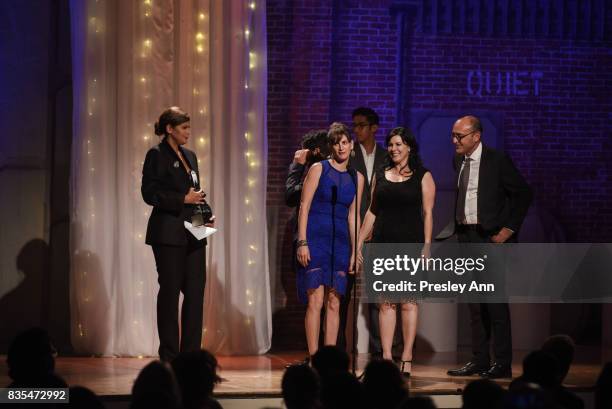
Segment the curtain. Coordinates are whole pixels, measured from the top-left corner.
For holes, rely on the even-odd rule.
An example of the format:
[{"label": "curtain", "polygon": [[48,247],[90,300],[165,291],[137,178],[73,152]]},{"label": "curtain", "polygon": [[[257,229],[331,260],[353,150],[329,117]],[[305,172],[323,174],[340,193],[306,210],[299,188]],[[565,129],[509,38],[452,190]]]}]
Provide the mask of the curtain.
[{"label": "curtain", "polygon": [[203,346],[218,354],[262,354],[270,348],[271,320],[265,208],[267,155],[266,120],[266,42],[264,1],[182,0],[144,0],[127,2],[116,0],[72,0],[70,4],[74,100],[71,172],[71,332],[73,346],[78,353],[125,356],[156,355],[158,346],[156,315],[157,276],[152,250],[143,243],[150,210],[140,196],[141,171],[145,153],[160,140],[153,134],[153,125],[164,108],[177,104],[191,115],[192,134],[188,146],[197,153],[203,187],[216,216],[218,232],[210,238],[207,250],[207,276]]}]

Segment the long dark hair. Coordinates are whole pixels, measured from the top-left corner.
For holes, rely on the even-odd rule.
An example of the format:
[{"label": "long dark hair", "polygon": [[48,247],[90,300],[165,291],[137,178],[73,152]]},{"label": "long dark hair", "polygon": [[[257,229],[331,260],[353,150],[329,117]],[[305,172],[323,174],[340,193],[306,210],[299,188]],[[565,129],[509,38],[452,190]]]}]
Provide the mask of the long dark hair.
[{"label": "long dark hair", "polygon": [[154,126],[154,131],[156,135],[166,137],[167,135],[166,131],[167,125],[172,125],[170,126],[175,127],[183,123],[191,121],[187,113],[180,108],[175,106],[167,108],[165,111],[164,110],[157,121]]},{"label": "long dark hair", "polygon": [[[385,140],[385,144],[388,148],[391,139],[395,136],[400,136],[404,144],[410,147],[410,152],[409,152],[407,165],[400,169],[400,173],[404,171],[406,166],[413,172],[422,166],[422,162],[419,153],[418,145],[415,136],[409,128],[405,127],[396,127],[390,131]],[[386,170],[390,169],[395,166],[389,154],[387,157],[387,163],[385,167]]]}]

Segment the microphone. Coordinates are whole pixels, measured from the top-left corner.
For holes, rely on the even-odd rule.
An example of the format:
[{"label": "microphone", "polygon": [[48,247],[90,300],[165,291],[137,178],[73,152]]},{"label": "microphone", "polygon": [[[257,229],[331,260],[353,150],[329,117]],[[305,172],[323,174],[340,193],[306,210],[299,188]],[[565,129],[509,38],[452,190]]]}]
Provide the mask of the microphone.
[{"label": "microphone", "polygon": [[332,186],[331,189],[331,199],[332,205],[336,205],[337,201],[338,187],[336,186]]}]

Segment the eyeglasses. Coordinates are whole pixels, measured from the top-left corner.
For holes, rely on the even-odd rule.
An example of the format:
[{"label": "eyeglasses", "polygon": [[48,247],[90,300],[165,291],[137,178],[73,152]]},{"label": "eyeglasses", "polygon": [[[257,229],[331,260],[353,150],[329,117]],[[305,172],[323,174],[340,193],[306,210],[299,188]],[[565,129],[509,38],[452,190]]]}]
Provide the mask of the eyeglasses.
[{"label": "eyeglasses", "polygon": [[452,131],[451,136],[453,138],[458,140],[456,141],[460,141],[464,138],[478,131],[474,130],[473,130],[470,132],[465,134],[453,133]]},{"label": "eyeglasses", "polygon": [[361,122],[359,123],[354,124],[352,129],[355,131],[355,130],[364,128],[369,126],[372,125],[366,122]]}]

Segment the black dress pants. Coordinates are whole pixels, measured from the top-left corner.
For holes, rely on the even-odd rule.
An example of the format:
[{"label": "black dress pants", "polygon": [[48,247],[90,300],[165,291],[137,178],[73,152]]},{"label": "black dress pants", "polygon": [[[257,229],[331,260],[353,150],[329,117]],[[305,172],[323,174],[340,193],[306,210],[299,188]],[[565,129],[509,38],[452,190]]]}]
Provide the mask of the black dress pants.
[{"label": "black dress pants", "polygon": [[[512,364],[512,342],[510,312],[508,303],[469,303],[472,346],[472,362],[487,368],[491,362],[490,356],[491,340],[493,343],[494,362],[501,365],[508,366]],[[477,227],[467,229],[458,227],[458,241],[464,243],[489,243],[491,232],[486,232]]]},{"label": "black dress pants", "polygon": [[[158,273],[159,291],[157,299],[157,322],[160,341],[159,354],[161,361],[171,361],[179,352],[188,351],[197,351],[201,349],[203,316],[204,291],[206,276],[205,248],[202,244],[190,240],[190,244],[182,246],[152,245]],[[179,343],[178,303],[180,291],[184,295],[181,314],[181,334]]]}]

